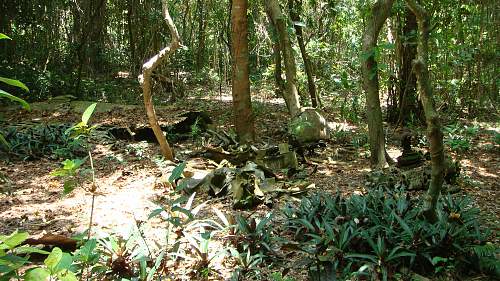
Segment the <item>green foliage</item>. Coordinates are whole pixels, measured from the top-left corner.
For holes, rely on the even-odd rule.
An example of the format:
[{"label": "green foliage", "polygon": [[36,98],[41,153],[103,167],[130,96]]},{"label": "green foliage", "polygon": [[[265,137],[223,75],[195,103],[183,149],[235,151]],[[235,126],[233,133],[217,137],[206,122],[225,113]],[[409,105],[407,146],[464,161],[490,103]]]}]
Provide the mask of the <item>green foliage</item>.
[{"label": "green foliage", "polygon": [[496,276],[500,276],[500,260],[497,258],[500,254],[500,248],[492,243],[488,242],[483,245],[478,245],[473,248],[473,252],[478,258],[479,267],[483,271],[488,272]]},{"label": "green foliage", "polygon": [[470,150],[472,141],[477,135],[480,127],[474,126],[471,127],[457,123],[448,126],[445,126],[443,130],[444,132],[444,142],[449,146],[451,150],[461,152]]},{"label": "green foliage", "polygon": [[253,218],[246,218],[238,214],[236,217],[236,224],[234,227],[234,236],[230,239],[232,246],[236,248],[241,253],[248,253],[252,256],[259,254],[262,257],[266,257],[274,253],[271,246],[272,229],[269,224],[272,218],[272,213],[270,213],[264,217],[259,219]]},{"label": "green foliage", "polygon": [[243,277],[253,279],[260,280],[263,274],[259,266],[265,261],[273,260],[276,254],[271,247],[273,240],[272,226],[268,223],[272,220],[272,212],[262,218],[253,218],[255,217],[246,218],[238,213],[235,218],[230,214],[228,219],[220,210],[213,209],[226,227],[225,231],[228,231],[227,241],[229,254],[236,260],[238,267],[233,271],[232,280],[239,280]]},{"label": "green foliage", "polygon": [[[30,110],[30,107],[28,103],[22,99],[15,96],[5,91],[0,89],[0,98],[7,98],[13,101],[20,103],[26,110]],[[18,80],[6,78],[0,76],[0,82],[2,82],[6,84],[14,87],[19,88],[27,92],[29,92],[29,91],[28,87]],[[7,39],[7,40],[11,40],[11,38],[6,35],[2,33],[0,33],[0,40]]]},{"label": "green foliage", "polygon": [[[1,89],[0,90],[0,98],[6,98],[16,102],[20,103],[23,108],[27,110],[31,110],[30,105],[24,100],[5,91]],[[0,76],[0,82],[2,82],[13,87],[16,87],[21,89],[27,92],[29,92],[29,91],[28,87],[18,80],[6,78]],[[1,131],[0,133],[0,144],[9,149],[10,149],[10,145],[7,141]],[[11,38],[6,35],[2,33],[0,33],[0,40],[11,40]]]},{"label": "green foliage", "polygon": [[[30,107],[28,103],[22,99],[15,96],[5,91],[0,89],[0,98],[7,98],[13,101],[20,103],[24,109],[29,110],[30,110]],[[0,79],[2,78],[1,76]]]},{"label": "green foliage", "polygon": [[[421,206],[417,201],[413,200],[402,190],[384,192],[382,189],[374,189],[363,195],[353,195],[346,199],[339,194],[333,196],[317,194],[304,198],[299,206],[290,205],[283,210],[288,220],[286,229],[294,234],[294,238],[308,257],[304,263],[308,265],[312,275],[319,276],[326,276],[332,272],[341,272],[345,278],[355,275],[375,275],[384,280],[389,280],[400,268],[405,267],[425,275],[430,270],[440,272],[453,268],[460,269],[470,268],[475,259],[482,259],[486,265],[494,256],[490,250],[484,259],[474,252],[474,248],[486,244],[486,240],[490,232],[480,227],[478,210],[472,207],[471,200],[466,197],[453,197],[449,195],[440,199],[438,206],[439,220],[435,223],[430,223],[420,216]],[[476,266],[476,271],[481,269]]]},{"label": "green foliage", "polygon": [[351,145],[357,149],[368,146],[368,140],[369,142],[368,135],[365,133],[360,133],[358,134],[354,134],[352,137],[351,141]]},{"label": "green foliage", "polygon": [[344,119],[353,123],[359,123],[361,120],[361,113],[362,109],[361,107],[361,103],[358,96],[353,96],[349,101],[346,96],[346,98],[342,103],[340,109],[340,116]]},{"label": "green foliage", "polygon": [[59,247],[55,247],[52,251],[44,261],[45,267],[39,267],[32,269],[28,270],[24,276],[25,280],[32,281],[44,280],[48,278],[54,279],[62,281],[76,281],[78,280],[74,272],[71,271],[71,266],[73,262],[73,259],[71,255],[63,252]]},{"label": "green foliage", "polygon": [[500,133],[499,133],[495,131],[493,134],[494,134],[493,139],[494,144],[499,145],[500,145]]},{"label": "green foliage", "polygon": [[201,135],[202,131],[201,127],[199,125],[200,119],[199,116],[191,126],[190,128],[191,130],[190,134],[193,139],[194,139]]},{"label": "green foliage", "polygon": [[85,152],[86,142],[81,138],[84,136],[89,136],[96,126],[89,127],[88,122],[91,115],[95,108],[95,103],[88,107],[82,117],[82,121],[74,126],[70,127],[64,124],[59,125],[55,124],[33,123],[21,124],[0,128],[0,151],[6,152],[5,156],[9,159],[21,159],[25,160],[48,156],[54,158],[72,158],[76,156],[83,156]]},{"label": "green foliage", "polygon": [[[44,251],[34,247],[20,246],[27,238],[29,234],[15,232],[8,236],[0,236],[0,280],[11,280],[15,278],[22,278],[26,280],[38,281],[47,279],[65,281],[81,280],[83,274],[90,280],[103,280],[111,278],[118,280],[122,278],[132,278],[136,280],[146,280],[146,275],[152,271],[152,266],[147,261],[153,258],[143,238],[140,229],[134,229],[127,239],[111,235],[98,239],[93,238],[84,242],[82,246],[72,254],[63,251],[57,247],[53,248],[51,252]],[[33,265],[28,256],[32,253],[48,255],[43,264],[32,267],[21,277],[17,271],[22,267]]]},{"label": "green foliage", "polygon": [[[0,77],[0,82],[1,82],[5,83],[14,87],[20,88],[25,91],[28,92],[30,92],[29,91],[28,87],[21,82],[17,80],[13,79],[3,78],[5,77]],[[29,109],[29,107],[26,103],[26,109]]]},{"label": "green foliage", "polygon": [[238,267],[234,271],[232,275],[232,280],[239,280],[241,275],[249,278],[256,275],[260,275],[260,270],[259,266],[263,261],[263,256],[260,254],[256,254],[252,255],[249,248],[246,252],[239,252],[236,248],[230,247],[229,250],[230,253],[233,258],[236,259]]},{"label": "green foliage", "polygon": [[[16,231],[9,235],[0,235],[0,280],[10,280],[14,278],[20,278],[18,270],[29,263],[29,256],[31,253],[44,254],[49,254],[49,252],[44,251],[37,248],[26,246],[22,246],[23,242],[29,237],[29,234],[25,232],[18,232]],[[38,280],[43,280],[41,279],[35,279]]]},{"label": "green foliage", "polygon": [[[226,255],[227,251],[225,249],[214,251],[211,245],[214,238],[225,229],[222,225],[212,220],[206,219],[196,219],[196,216],[205,204],[203,204],[193,207],[195,192],[190,197],[180,196],[173,200],[168,200],[159,208],[155,210],[150,214],[149,218],[159,217],[166,223],[165,227],[166,233],[166,243],[161,250],[166,259],[157,262],[165,262],[170,259],[178,261],[183,260],[193,261],[193,268],[198,276],[205,278],[209,276],[211,272],[211,263],[213,259],[221,255]],[[173,178],[174,180],[182,171],[182,165],[178,165],[180,167]],[[189,247],[181,247],[181,245],[186,245]],[[153,276],[150,272],[149,276]]]},{"label": "green foliage", "polygon": [[73,126],[68,129],[65,133],[70,135],[71,138],[76,139],[83,137],[89,136],[96,127],[97,126],[89,126],[89,124],[88,123],[95,109],[97,104],[93,103],[94,104],[89,105],[84,112],[81,119],[82,121]]},{"label": "green foliage", "polygon": [[291,277],[283,277],[282,273],[280,272],[275,272],[271,274],[271,280],[274,281],[294,281],[295,279]]},{"label": "green foliage", "polygon": [[[66,195],[72,192],[80,183],[80,177],[88,170],[81,170],[81,165],[86,162],[87,157],[84,159],[72,159],[74,160],[67,159],[62,163],[62,167],[55,170],[51,174],[52,176],[57,177],[61,177],[64,181],[63,190],[63,194]],[[71,139],[78,141],[80,138],[89,136],[95,128],[96,126],[89,127],[88,123],[96,106],[96,102],[87,107],[82,115],[81,122],[69,128],[65,131],[65,135],[69,135]],[[91,187],[91,191],[95,191],[95,181]],[[89,150],[89,154],[91,158],[91,155]],[[91,162],[93,160],[90,158]]]},{"label": "green foliage", "polygon": [[79,173],[81,165],[86,162],[86,158],[84,159],[72,159],[74,160],[67,159],[62,163],[62,167],[52,171],[50,175],[55,177],[59,177],[63,179],[64,183],[63,188],[64,186],[63,194],[66,195],[70,193],[78,186],[79,182]]},{"label": "green foliage", "polygon": [[79,139],[72,139],[64,132],[68,129],[67,125],[44,124],[40,123],[26,124],[21,124],[0,128],[0,132],[3,136],[4,141],[0,141],[0,151],[5,152],[2,156],[13,160],[20,159],[24,160],[31,159],[35,159],[43,157],[57,158],[72,158],[76,156],[83,156],[85,152],[84,147],[86,141]]}]

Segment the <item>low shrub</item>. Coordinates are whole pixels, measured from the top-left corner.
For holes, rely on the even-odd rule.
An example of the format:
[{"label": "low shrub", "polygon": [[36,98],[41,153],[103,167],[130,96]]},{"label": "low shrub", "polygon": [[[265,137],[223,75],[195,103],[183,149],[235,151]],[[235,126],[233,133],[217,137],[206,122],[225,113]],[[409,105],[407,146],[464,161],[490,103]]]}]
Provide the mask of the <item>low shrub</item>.
[{"label": "low shrub", "polygon": [[338,193],[334,196],[319,193],[303,199],[298,206],[288,205],[283,211],[288,220],[285,228],[299,244],[302,251],[307,254],[302,263],[308,265],[310,280],[344,280],[357,276],[377,277],[383,280],[393,280],[399,275],[414,272],[424,275],[439,274],[456,270],[455,274],[468,274],[472,271],[493,273],[499,271],[500,263],[494,258],[499,251],[499,247],[487,242],[491,232],[481,227],[478,208],[473,207],[471,198],[449,195],[441,197],[438,207],[439,220],[434,223],[429,222],[420,215],[422,206],[418,200],[413,199],[403,190],[387,191],[375,188],[364,195],[355,195],[345,198]]}]

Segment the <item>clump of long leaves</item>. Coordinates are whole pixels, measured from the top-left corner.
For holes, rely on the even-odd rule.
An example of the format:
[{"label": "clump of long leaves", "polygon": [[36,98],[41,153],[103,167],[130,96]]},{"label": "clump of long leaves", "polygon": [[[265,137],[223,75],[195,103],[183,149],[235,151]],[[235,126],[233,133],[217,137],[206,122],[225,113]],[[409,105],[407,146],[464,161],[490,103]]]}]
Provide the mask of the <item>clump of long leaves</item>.
[{"label": "clump of long leaves", "polygon": [[271,224],[273,217],[273,213],[269,213],[262,217],[252,216],[253,215],[245,216],[241,214],[225,214],[214,206],[213,210],[224,226],[224,234],[223,238],[226,238],[227,248],[228,253],[234,258],[237,266],[234,270],[232,275],[231,280],[241,280],[241,278],[247,278],[253,280],[261,280],[263,273],[260,266],[264,261],[271,261],[275,260],[277,254],[272,247],[275,241],[274,227]]},{"label": "clump of long leaves", "polygon": [[364,195],[355,195],[345,198],[338,193],[334,196],[323,194],[315,194],[302,200],[299,206],[288,205],[283,211],[288,220],[285,227],[294,237],[308,257],[303,263],[309,266],[310,280],[334,280],[358,276],[369,276],[387,280],[393,279],[404,268],[407,273],[411,271],[426,275],[433,272],[440,273],[441,269],[468,269],[491,272],[499,269],[499,263],[494,259],[499,248],[486,241],[491,234],[488,230],[480,228],[479,211],[473,207],[471,198],[446,196],[440,199],[438,206],[439,219],[433,224],[421,216],[421,207],[419,201],[411,199],[404,190],[387,191],[375,188]]},{"label": "clump of long leaves", "polygon": [[64,158],[68,158],[85,155],[84,142],[81,140],[75,140],[65,133],[69,126],[63,124],[59,125],[45,124],[21,124],[23,126],[7,126],[3,129],[0,129],[0,133],[4,136],[4,145],[0,144],[0,151],[5,153],[4,157],[13,160],[19,159],[24,160],[37,159],[43,157],[50,157],[55,159]]}]

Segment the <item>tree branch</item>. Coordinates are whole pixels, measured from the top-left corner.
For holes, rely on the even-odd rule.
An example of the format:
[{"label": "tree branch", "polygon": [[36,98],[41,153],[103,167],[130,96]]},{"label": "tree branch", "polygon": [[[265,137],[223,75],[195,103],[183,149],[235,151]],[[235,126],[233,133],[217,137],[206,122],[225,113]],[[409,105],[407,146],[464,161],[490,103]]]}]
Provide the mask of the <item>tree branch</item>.
[{"label": "tree branch", "polygon": [[167,5],[167,0],[162,0],[162,10],[164,19],[166,22],[172,38],[170,45],[161,50],[158,54],[154,56],[145,63],[143,64],[142,73],[138,78],[143,90],[144,102],[149,123],[159,144],[162,155],[169,160],[174,160],[174,155],[162,130],[158,123],[152,98],[151,86],[152,82],[151,76],[153,71],[166,59],[177,50],[181,46],[179,33],[169,13]]}]

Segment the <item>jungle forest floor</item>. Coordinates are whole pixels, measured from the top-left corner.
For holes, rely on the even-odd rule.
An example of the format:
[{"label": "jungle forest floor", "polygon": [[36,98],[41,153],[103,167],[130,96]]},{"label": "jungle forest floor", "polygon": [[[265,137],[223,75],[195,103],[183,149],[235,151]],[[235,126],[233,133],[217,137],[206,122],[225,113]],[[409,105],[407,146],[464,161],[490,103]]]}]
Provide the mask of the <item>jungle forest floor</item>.
[{"label": "jungle forest floor", "polygon": [[[139,223],[145,230],[146,239],[159,241],[165,236],[165,228],[158,219],[147,220],[150,213],[174,194],[172,187],[163,183],[177,163],[160,161],[158,145],[152,143],[119,140],[112,144],[96,144],[93,156],[99,194],[95,199],[95,206],[92,233],[99,236],[105,233],[115,233],[126,237]],[[67,196],[62,196],[63,184],[60,179],[51,176],[50,172],[59,167],[62,160],[45,158],[31,161],[0,162],[0,171],[12,181],[11,189],[0,194],[0,233],[7,234],[17,230],[28,231],[34,238],[49,234],[59,234],[69,237],[84,232],[88,227],[92,196],[79,187]],[[366,134],[366,128],[340,120],[337,112],[326,110],[326,119],[349,132],[342,138],[329,140],[326,147],[320,150],[317,155],[309,157],[309,163],[302,162],[301,166],[308,175],[305,180],[306,185],[315,184],[308,192],[320,191],[333,192],[339,191],[347,195],[357,192],[363,193],[366,174],[370,171],[367,146],[353,147],[352,140]],[[461,193],[471,195],[480,209],[485,223],[498,232],[500,224],[500,210],[498,204],[500,200],[500,147],[489,141],[487,130],[500,130],[498,123],[483,123],[480,130],[472,141],[471,149],[465,152],[452,154],[462,165],[460,180]],[[278,144],[286,141],[286,122],[288,118],[284,104],[268,95],[263,95],[253,100],[256,117],[257,143],[267,143]],[[216,129],[228,131],[231,127],[231,103],[228,95],[209,98],[187,99],[170,106],[157,109],[157,114],[162,124],[173,122],[173,117],[184,111],[206,111],[215,124]],[[56,122],[75,123],[80,120],[82,114],[71,110],[57,109],[29,112],[18,110],[4,112],[4,121],[9,123],[28,122]],[[91,120],[91,124],[122,126],[147,125],[145,110],[140,106],[95,113]],[[178,159],[187,162],[187,169],[194,172],[207,173],[216,167],[213,161],[200,157],[190,157],[202,151],[200,139],[189,139],[172,145]],[[226,213],[233,213],[229,198],[212,198],[207,194],[196,194],[194,206],[207,202],[199,215],[217,220],[214,207]],[[238,212],[255,215],[280,210],[286,202],[301,200],[299,196],[284,195],[274,198],[271,205],[261,205],[252,210]],[[228,259],[218,258],[211,263],[212,269],[219,273],[213,275],[212,280],[228,280],[235,264]],[[174,271],[180,276],[177,280],[194,280],[191,265],[182,262]],[[401,154],[393,134],[389,133],[389,152],[394,159]],[[305,280],[306,273],[293,270],[288,274],[298,280]],[[209,250],[215,253],[220,245],[216,241]],[[283,181],[284,188],[291,184]]]}]

